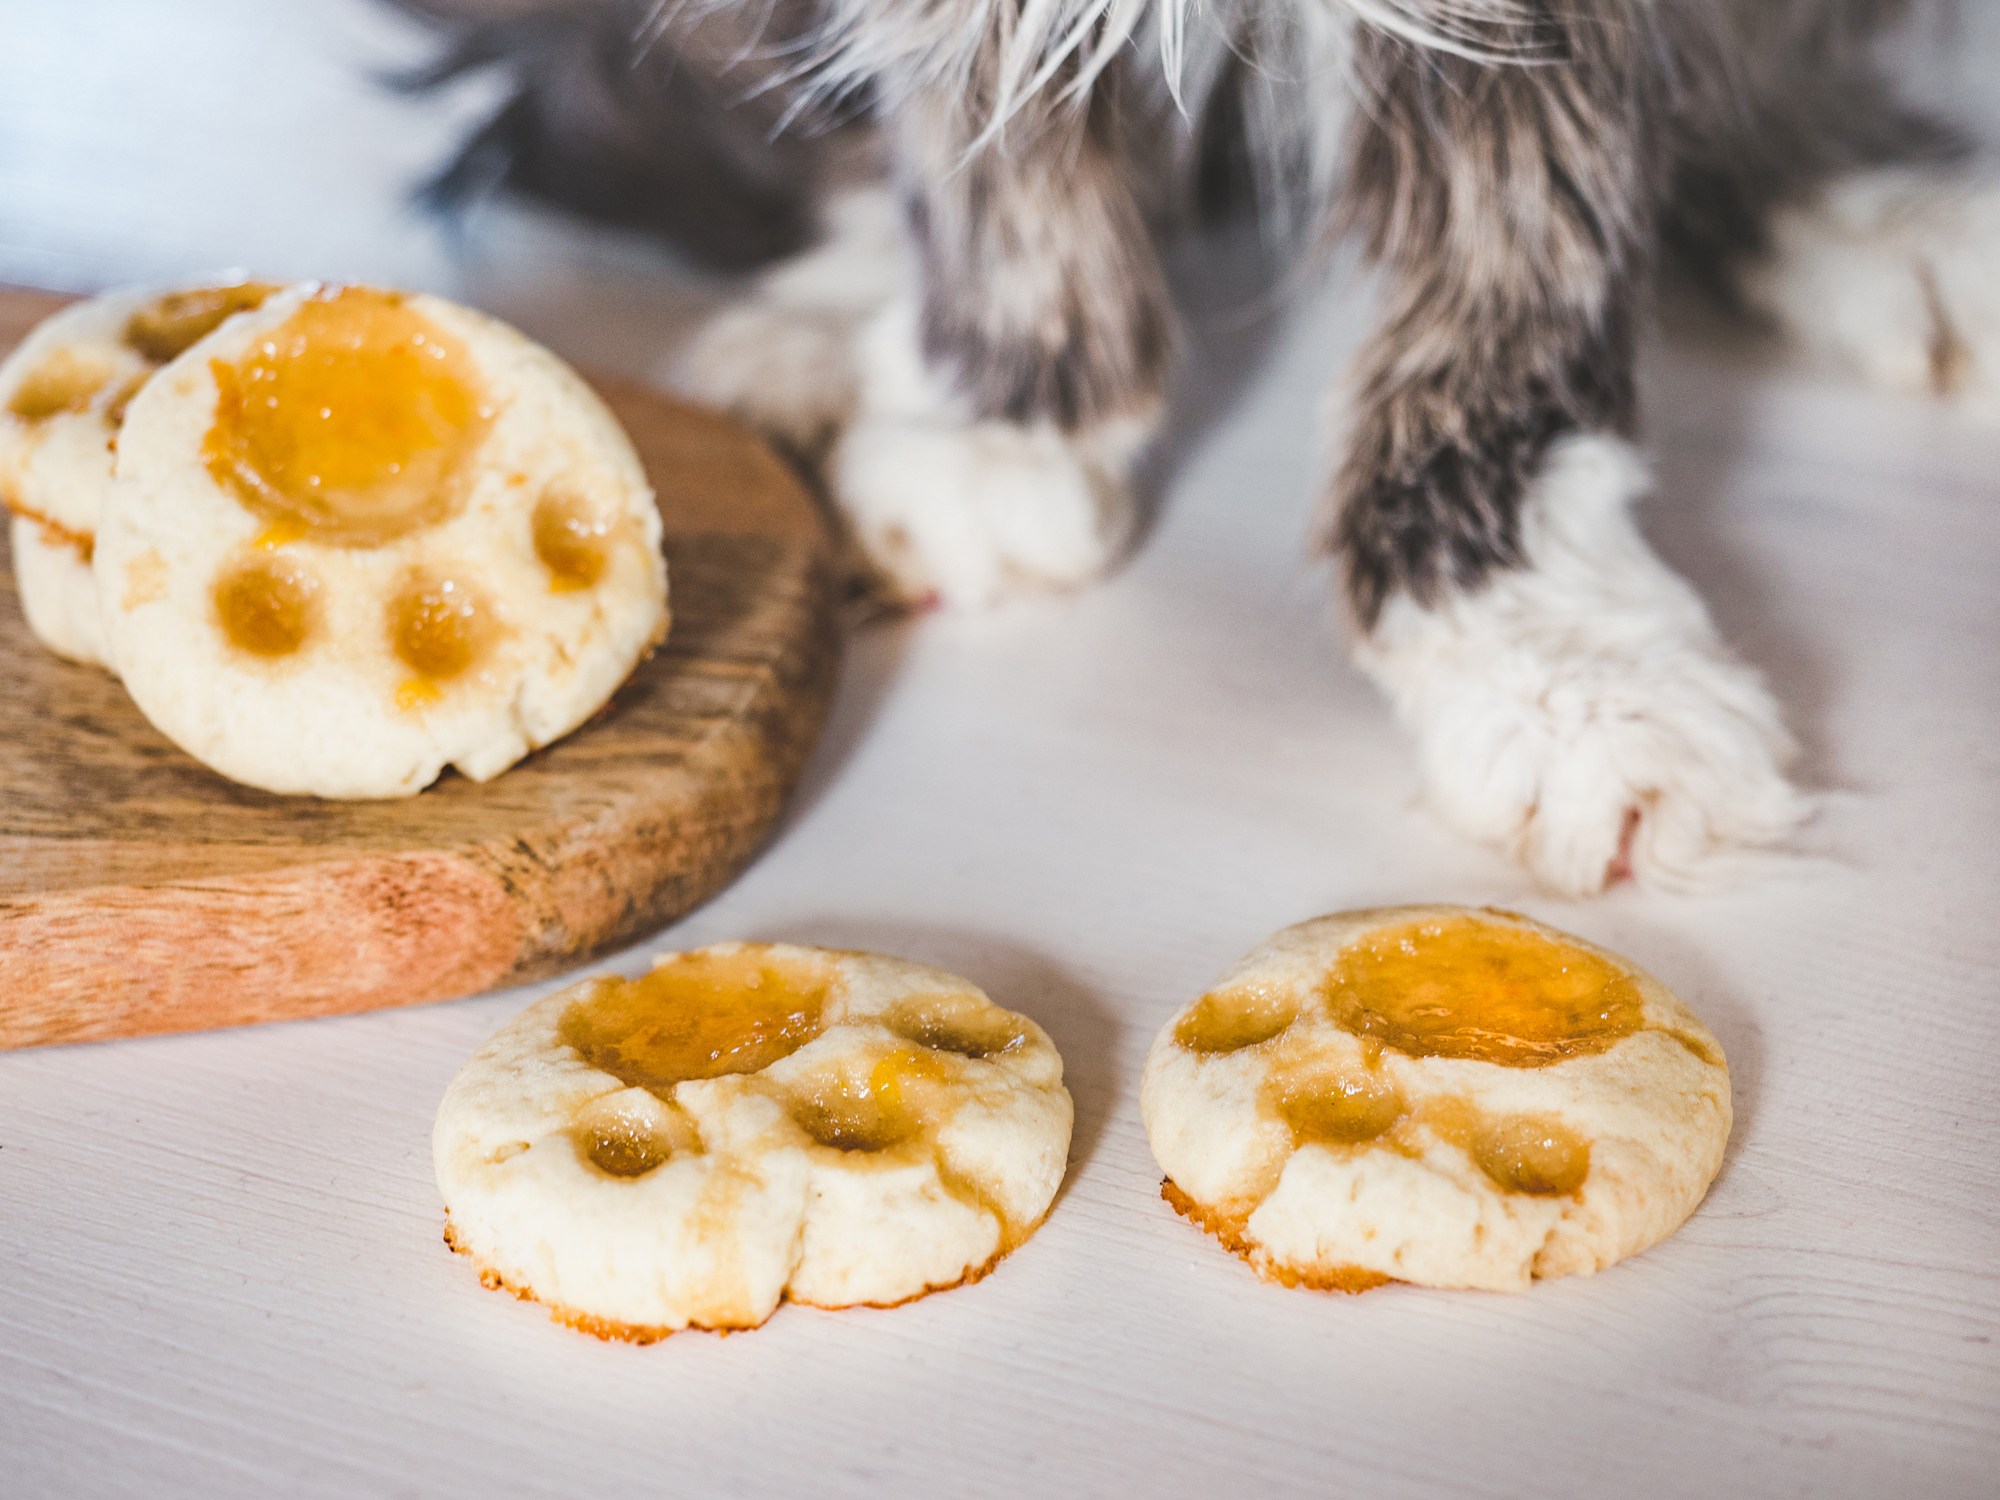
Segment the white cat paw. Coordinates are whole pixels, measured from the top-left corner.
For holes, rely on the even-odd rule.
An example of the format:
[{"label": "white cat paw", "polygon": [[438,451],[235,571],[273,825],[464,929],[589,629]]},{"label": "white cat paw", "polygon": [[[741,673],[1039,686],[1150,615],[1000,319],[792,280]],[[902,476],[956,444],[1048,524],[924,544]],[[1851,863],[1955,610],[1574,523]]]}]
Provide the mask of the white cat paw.
[{"label": "white cat paw", "polygon": [[1739,269],[1743,296],[1810,353],[1893,390],[1958,397],[1979,408],[2000,408],[2000,182],[1949,169],[1898,167],[1851,174],[1809,202],[1781,209],[1772,218],[1770,251]]},{"label": "white cat paw", "polygon": [[894,304],[868,325],[857,345],[860,372],[856,416],[833,450],[827,469],[828,486],[856,541],[888,592],[904,601],[982,607],[1022,593],[1073,588],[1099,577],[1117,561],[1133,530],[1134,511],[1127,475],[1156,424],[1152,413],[1104,421],[1069,433],[1048,422],[1026,424],[974,418],[967,403],[926,367],[919,353],[914,305]]},{"label": "white cat paw", "polygon": [[1076,587],[1098,577],[1116,562],[1134,527],[1127,475],[1156,424],[1152,411],[1066,433],[1055,426],[976,419],[967,403],[927,367],[920,351],[915,303],[916,267],[899,212],[887,188],[873,187],[848,193],[829,208],[830,233],[821,245],[763,277],[750,298],[714,317],[680,358],[675,387],[754,426],[820,472],[877,591],[899,602],[983,606],[1020,593]]},{"label": "white cat paw", "polygon": [[867,319],[912,284],[915,272],[901,217],[889,189],[873,185],[834,198],[826,210],[828,233],[817,246],[761,277],[749,298],[713,317],[684,351],[672,375],[673,386],[695,399],[726,410],[807,460],[817,460],[855,413],[859,378],[853,345]]},{"label": "white cat paw", "polygon": [[1428,801],[1444,821],[1469,837],[1509,849],[1546,886],[1569,895],[1593,894],[1624,873],[1655,887],[1690,888],[1722,878],[1741,851],[1781,840],[1804,818],[1808,804],[1783,776],[1793,746],[1759,677],[1721,644],[1697,595],[1649,551],[1627,512],[1646,484],[1645,471],[1626,443],[1592,435],[1556,444],[1522,512],[1522,535],[1531,567],[1494,572],[1480,589],[1428,610],[1399,595],[1356,654],[1418,739]]}]

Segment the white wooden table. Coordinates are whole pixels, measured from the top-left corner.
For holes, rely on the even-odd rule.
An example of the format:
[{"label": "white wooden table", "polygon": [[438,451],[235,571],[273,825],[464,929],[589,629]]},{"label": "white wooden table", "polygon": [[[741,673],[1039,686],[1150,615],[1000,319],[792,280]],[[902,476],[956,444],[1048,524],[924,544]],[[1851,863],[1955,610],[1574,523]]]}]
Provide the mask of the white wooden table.
[{"label": "white wooden table", "polygon": [[[606,1346],[490,1291],[444,1245],[427,1144],[434,1103],[465,1055],[541,988],[402,1013],[0,1056],[0,1492],[8,1496],[856,1495],[1995,1495],[2000,1480],[2000,431],[1784,368],[1759,349],[1683,334],[1650,354],[1645,378],[1662,490],[1647,526],[1783,696],[1827,805],[1810,838],[1825,860],[1702,900],[1622,891],[1578,907],[1540,900],[1508,864],[1441,833],[1416,806],[1411,753],[1329,629],[1326,581],[1303,560],[1319,389],[1360,331],[1351,290],[1262,325],[1218,310],[1200,320],[1159,526],[1125,572],[1079,598],[862,629],[828,736],[777,840],[734,888],[647,949],[750,936],[880,948],[958,969],[1045,1024],[1064,1052],[1079,1113],[1071,1176],[1047,1226],[986,1282],[891,1312],[786,1309],[754,1335]],[[1703,1209],[1668,1243],[1605,1274],[1510,1297],[1389,1288],[1351,1299],[1268,1287],[1164,1207],[1135,1106],[1138,1068],[1155,1027],[1252,941],[1284,923],[1342,907],[1430,898],[1516,905],[1633,955],[1694,1003],[1728,1047],[1738,1098],[1730,1159]],[[591,363],[646,371],[716,296],[648,249],[515,209],[483,216],[457,258],[397,197],[486,99],[480,85],[423,108],[371,93],[362,70],[412,56],[412,35],[358,3],[0,1],[0,278],[83,287],[245,262],[267,273],[367,276],[459,292]],[[1959,53],[1961,80],[1994,75],[2000,31],[1986,15]]]}]

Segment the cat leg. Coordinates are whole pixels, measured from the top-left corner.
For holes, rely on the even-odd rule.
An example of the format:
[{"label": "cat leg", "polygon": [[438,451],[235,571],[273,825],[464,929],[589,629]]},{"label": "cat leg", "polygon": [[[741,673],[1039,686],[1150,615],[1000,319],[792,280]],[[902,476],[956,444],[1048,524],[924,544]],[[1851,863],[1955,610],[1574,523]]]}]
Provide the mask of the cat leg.
[{"label": "cat leg", "polygon": [[860,381],[857,345],[862,329],[891,302],[912,297],[918,276],[901,209],[887,184],[873,183],[833,195],[823,210],[824,235],[812,248],[760,276],[747,297],[710,320],[679,358],[673,384],[691,396],[728,411],[760,431],[808,467],[818,467],[857,411]]},{"label": "cat leg", "polygon": [[1804,806],[1782,773],[1792,749],[1770,694],[1720,640],[1698,596],[1649,550],[1630,513],[1648,481],[1634,448],[1633,327],[1645,289],[1661,167],[1649,100],[1655,44],[1641,8],[1597,4],[1518,38],[1539,55],[1534,66],[1427,52],[1373,28],[1358,32],[1350,205],[1387,272],[1384,321],[1358,361],[1354,426],[1332,498],[1331,540],[1341,554],[1362,664],[1415,735],[1429,805],[1458,831],[1508,849],[1553,890],[1586,895],[1627,871],[1646,884],[1684,885],[1716,872],[1734,850],[1782,838]]},{"label": "cat leg", "polygon": [[1663,220],[1666,243],[1699,278],[1744,309],[1757,313],[1820,362],[1842,366],[1887,389],[1960,398],[1967,403],[2000,410],[2000,175],[1972,164],[1952,131],[1904,105],[1874,53],[1879,34],[1903,9],[1867,0],[1758,0],[1733,7],[1725,54],[1700,71],[1729,81],[1729,95],[1680,112],[1673,124],[1674,177]]},{"label": "cat leg", "polygon": [[1128,477],[1157,424],[1157,401],[1068,427],[1051,417],[980,416],[978,403],[923,357],[921,316],[913,300],[894,304],[864,329],[857,347],[861,372],[857,413],[830,456],[827,482],[883,592],[901,601],[963,606],[987,606],[1018,594],[1073,588],[1094,580],[1114,564],[1132,535],[1135,512]]},{"label": "cat leg", "polygon": [[1128,478],[1157,421],[1171,341],[1171,312],[1149,234],[1112,137],[1103,85],[1087,108],[1051,107],[1017,119],[1001,141],[973,150],[985,113],[965,100],[923,90],[899,98],[892,125],[920,275],[911,295],[892,300],[861,332],[856,413],[828,461],[829,486],[889,592],[906,599],[981,606],[1021,592],[1081,585],[1110,568],[1130,537],[1135,516]]},{"label": "cat leg", "polygon": [[1081,585],[1108,569],[1131,535],[1134,513],[1128,478],[1156,423],[1172,339],[1168,293],[1113,133],[1107,89],[1086,107],[1032,103],[993,144],[974,147],[991,114],[978,96],[895,84],[882,86],[900,205],[881,190],[838,206],[827,244],[766,278],[748,304],[719,318],[689,352],[681,378],[687,390],[732,409],[815,462],[882,592],[903,600],[982,606],[1021,592]]}]

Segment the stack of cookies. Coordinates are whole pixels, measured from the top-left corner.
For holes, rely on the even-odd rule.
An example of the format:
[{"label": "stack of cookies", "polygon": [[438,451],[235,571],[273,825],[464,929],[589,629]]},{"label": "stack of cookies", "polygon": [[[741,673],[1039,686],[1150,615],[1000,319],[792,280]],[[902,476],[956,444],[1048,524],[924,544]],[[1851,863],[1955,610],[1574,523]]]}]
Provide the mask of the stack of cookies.
[{"label": "stack of cookies", "polygon": [[54,652],[116,671],[147,718],[184,749],[227,776],[266,790],[334,797],[392,797],[417,793],[448,765],[483,781],[585,721],[663,637],[668,622],[659,517],[642,466],[618,423],[573,370],[511,328],[441,299],[359,286],[239,282],[160,292],[119,292],[71,306],[43,323],[0,367],[0,494],[13,514],[11,549],[28,624]]}]

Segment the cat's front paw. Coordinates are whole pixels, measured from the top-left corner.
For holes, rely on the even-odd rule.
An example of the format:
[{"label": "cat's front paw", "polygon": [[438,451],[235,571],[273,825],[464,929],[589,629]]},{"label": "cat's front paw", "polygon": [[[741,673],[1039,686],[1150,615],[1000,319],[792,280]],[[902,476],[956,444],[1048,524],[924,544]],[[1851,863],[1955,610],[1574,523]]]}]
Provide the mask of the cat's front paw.
[{"label": "cat's front paw", "polygon": [[1128,475],[1157,423],[1156,405],[1080,429],[976,418],[969,404],[924,358],[919,343],[914,261],[893,199],[880,187],[851,192],[829,208],[830,233],[818,247],[762,278],[749,297],[715,317],[684,353],[674,374],[676,387],[758,428],[822,478],[876,592],[899,602],[981,607],[1023,593],[1076,587],[1099,577],[1117,561],[1134,528]]},{"label": "cat's front paw", "polygon": [[1894,167],[1854,173],[1833,183],[1813,200],[1781,208],[1771,217],[1769,249],[1738,269],[1743,297],[1812,354],[1849,367],[1884,388],[1957,397],[1981,409],[2000,410],[2000,180],[1945,168]]},{"label": "cat's front paw", "polygon": [[1133,531],[1134,509],[1127,476],[1156,424],[1152,411],[1069,431],[1047,421],[1027,423],[982,419],[920,358],[914,305],[903,301],[882,312],[863,331],[857,345],[859,376],[855,414],[827,460],[826,479],[834,500],[884,592],[901,600],[978,608],[1024,593],[1074,588],[1098,578],[1118,560]]},{"label": "cat's front paw", "polygon": [[746,298],[720,312],[692,339],[673,372],[674,387],[753,426],[808,465],[817,465],[854,415],[860,386],[855,344],[868,320],[914,284],[915,270],[899,211],[888,188],[872,186],[844,193],[827,205],[827,233],[819,244],[761,277]]},{"label": "cat's front paw", "polygon": [[1474,839],[1507,848],[1552,890],[1573,895],[1593,894],[1628,871],[1641,884],[1686,889],[1723,873],[1733,852],[1782,840],[1805,815],[1806,802],[1783,775],[1793,749],[1774,702],[1756,675],[1721,644],[1697,595],[1649,551],[1627,514],[1646,477],[1627,445],[1614,439],[1581,436],[1557,444],[1523,510],[1522,534],[1531,567],[1492,573],[1482,587],[1426,609],[1404,595],[1393,599],[1356,655],[1417,737],[1428,801],[1445,822]]}]

